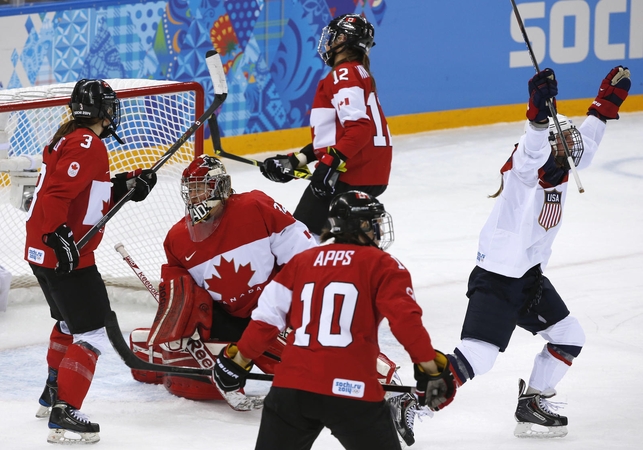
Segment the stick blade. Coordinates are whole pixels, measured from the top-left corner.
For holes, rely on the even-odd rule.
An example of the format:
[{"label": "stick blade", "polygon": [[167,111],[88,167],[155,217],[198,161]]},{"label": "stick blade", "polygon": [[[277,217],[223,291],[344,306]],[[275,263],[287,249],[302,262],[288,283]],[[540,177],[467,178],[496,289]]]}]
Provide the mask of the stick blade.
[{"label": "stick blade", "polygon": [[226,95],[227,97],[228,89],[225,74],[220,56],[215,50],[209,50],[206,54],[206,64],[213,84],[215,95]]}]

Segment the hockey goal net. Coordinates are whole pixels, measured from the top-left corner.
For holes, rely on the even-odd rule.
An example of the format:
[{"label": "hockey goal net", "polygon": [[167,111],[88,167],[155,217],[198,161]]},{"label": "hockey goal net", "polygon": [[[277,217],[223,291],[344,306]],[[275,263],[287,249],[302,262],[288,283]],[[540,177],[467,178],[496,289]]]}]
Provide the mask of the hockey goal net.
[{"label": "hockey goal net", "polygon": [[[75,82],[0,91],[0,227],[1,266],[12,273],[11,289],[38,285],[28,264],[23,258],[24,254],[26,212],[37,176],[43,149],[61,124],[70,119],[68,103]],[[97,266],[107,285],[138,288],[143,286],[113,247],[121,241],[154,284],[160,279],[160,267],[166,261],[162,244],[168,229],[184,215],[184,207],[180,193],[180,176],[183,170],[195,156],[202,153],[204,129],[200,128],[159,170],[157,185],[145,201],[137,203],[128,202],[106,225],[103,240],[96,252]],[[180,138],[204,111],[204,99],[203,88],[199,83],[125,79],[106,80],[117,93],[121,103],[121,122],[117,132],[126,145],[120,145],[113,137],[104,140],[110,154],[110,170],[112,175],[140,167],[149,168]]]}]

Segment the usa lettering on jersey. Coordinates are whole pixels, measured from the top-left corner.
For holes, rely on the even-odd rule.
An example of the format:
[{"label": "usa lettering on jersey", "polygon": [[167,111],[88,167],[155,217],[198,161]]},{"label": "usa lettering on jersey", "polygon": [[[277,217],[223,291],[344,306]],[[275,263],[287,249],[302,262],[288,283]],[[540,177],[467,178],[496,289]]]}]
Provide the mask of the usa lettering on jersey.
[{"label": "usa lettering on jersey", "polygon": [[538,223],[547,230],[556,226],[560,221],[562,214],[562,209],[561,205],[562,193],[554,189],[551,191],[544,191],[544,201],[542,209],[538,219]]}]

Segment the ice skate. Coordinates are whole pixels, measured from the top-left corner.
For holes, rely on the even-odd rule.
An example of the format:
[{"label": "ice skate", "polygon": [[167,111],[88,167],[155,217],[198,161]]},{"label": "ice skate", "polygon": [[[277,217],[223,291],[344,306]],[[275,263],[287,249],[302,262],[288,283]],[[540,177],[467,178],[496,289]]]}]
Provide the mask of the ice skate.
[{"label": "ice skate", "polygon": [[39,400],[39,407],[36,413],[36,418],[46,418],[50,416],[52,405],[56,402],[57,390],[58,389],[56,380],[48,380],[41,396]]},{"label": "ice skate", "polygon": [[415,417],[428,416],[432,417],[433,413],[427,408],[418,406],[417,400],[413,394],[406,393],[404,394],[391,397],[387,400],[390,406],[394,423],[399,435],[407,446],[412,446],[415,442],[413,429],[414,425]]},{"label": "ice skate", "polygon": [[515,414],[515,418],[517,422],[514,432],[514,436],[522,438],[547,438],[562,437],[566,436],[568,432],[566,427],[568,422],[567,417],[552,412],[559,407],[548,399],[554,396],[555,392],[550,395],[542,394],[526,394],[527,385],[521,378],[519,381],[519,392],[518,405]]},{"label": "ice skate", "polygon": [[100,440],[99,434],[100,428],[98,424],[90,422],[87,416],[64,402],[59,401],[53,406],[49,420],[49,425],[50,431],[47,440],[49,443],[62,444],[93,444]]}]

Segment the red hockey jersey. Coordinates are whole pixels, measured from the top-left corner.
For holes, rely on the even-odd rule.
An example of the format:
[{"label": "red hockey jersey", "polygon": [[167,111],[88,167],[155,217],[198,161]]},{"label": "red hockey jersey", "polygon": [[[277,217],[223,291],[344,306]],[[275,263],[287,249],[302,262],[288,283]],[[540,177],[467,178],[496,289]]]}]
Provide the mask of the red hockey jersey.
[{"label": "red hockey jersey", "polygon": [[193,242],[190,238],[186,220],[181,220],[169,230],[164,243],[168,264],[163,267],[161,275],[169,273],[169,269],[184,268],[191,276],[197,285],[207,290],[214,301],[218,301],[229,314],[238,317],[248,317],[256,305],[260,293],[279,268],[286,263],[296,254],[317,245],[306,227],[294,219],[290,213],[263,192],[255,190],[247,193],[233,194],[227,201],[221,221],[212,235],[200,242]]},{"label": "red hockey jersey", "polygon": [[[43,153],[43,161],[30,210],[27,215],[25,257],[28,262],[49,268],[55,268],[57,261],[54,250],[43,243],[42,236],[52,232],[62,224],[67,224],[74,234],[74,239],[78,241],[101,219],[111,206],[111,189],[109,156],[105,146],[99,137],[88,128],[79,128],[61,139],[51,151],[46,146]],[[80,251],[79,269],[95,264],[94,251],[102,239],[102,229],[100,233],[96,233]]]},{"label": "red hockey jersey", "polygon": [[404,347],[415,363],[435,359],[435,353],[428,333],[422,323],[422,311],[415,299],[410,275],[406,268],[394,257],[374,247],[345,244],[321,245],[295,256],[265,288],[252,315],[252,320],[238,343],[239,350],[245,357],[253,359],[259,356],[276,335],[287,326],[295,330],[288,335],[288,343],[282,355],[282,362],[276,366],[273,386],[292,388],[328,395],[356,398],[366,401],[381,401],[384,394],[378,379],[376,360],[380,352],[378,342],[378,326],[385,316],[388,320],[392,333]]},{"label": "red hockey jersey", "polygon": [[392,145],[390,131],[377,96],[373,89],[371,77],[359,61],[340,63],[319,84],[313,102],[310,121],[313,143],[316,153],[326,152],[327,147],[332,146],[346,156],[346,172],[341,173],[339,179],[344,182],[354,186],[388,185],[392,156]]}]

